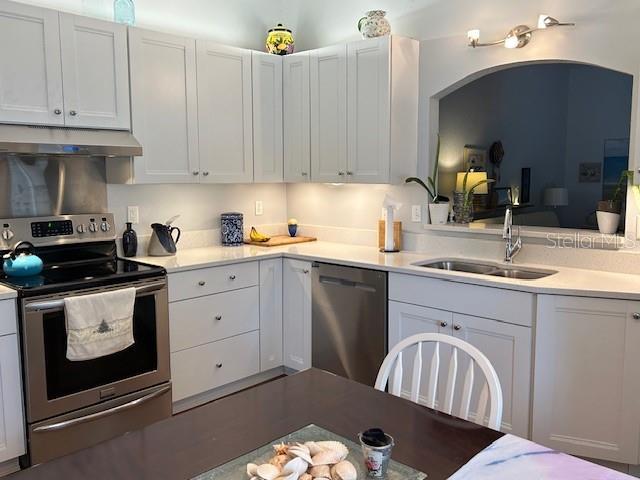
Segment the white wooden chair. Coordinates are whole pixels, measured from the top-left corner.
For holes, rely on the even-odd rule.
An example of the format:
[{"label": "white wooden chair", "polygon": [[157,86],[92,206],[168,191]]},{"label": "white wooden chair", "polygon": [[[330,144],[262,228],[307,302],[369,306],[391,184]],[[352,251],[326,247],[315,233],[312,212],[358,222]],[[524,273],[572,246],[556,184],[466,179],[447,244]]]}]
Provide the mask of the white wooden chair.
[{"label": "white wooden chair", "polygon": [[413,361],[413,369],[411,373],[411,382],[410,399],[418,404],[423,366],[423,343],[434,343],[434,351],[430,362],[427,395],[425,403],[429,408],[436,408],[436,400],[440,365],[440,344],[446,344],[452,346],[445,394],[443,404],[437,406],[438,410],[448,414],[452,414],[458,368],[458,349],[467,354],[471,358],[465,373],[459,412],[455,415],[468,421],[471,399],[474,385],[475,365],[477,364],[486,379],[480,394],[475,417],[476,423],[482,424],[485,418],[488,399],[491,403],[488,426],[496,430],[500,429],[503,405],[501,386],[496,372],[488,359],[480,350],[459,338],[437,333],[426,333],[414,335],[403,340],[394,346],[383,361],[376,380],[375,388],[384,392],[391,376],[389,392],[396,396],[401,396],[403,376],[403,351],[413,346],[417,346]]}]

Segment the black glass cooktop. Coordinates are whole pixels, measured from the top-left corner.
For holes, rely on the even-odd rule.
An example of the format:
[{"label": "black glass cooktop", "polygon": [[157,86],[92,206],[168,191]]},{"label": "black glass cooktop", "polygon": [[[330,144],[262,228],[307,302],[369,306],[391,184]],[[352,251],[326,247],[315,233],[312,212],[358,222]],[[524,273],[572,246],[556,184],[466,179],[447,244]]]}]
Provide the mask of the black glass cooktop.
[{"label": "black glass cooktop", "polygon": [[104,245],[105,249],[100,249],[98,245],[92,245],[92,249],[79,249],[73,250],[69,248],[62,250],[60,248],[36,251],[43,260],[45,266],[42,272],[38,275],[30,277],[8,277],[0,270],[0,283],[18,291],[21,296],[30,296],[104,286],[133,281],[155,276],[161,276],[166,272],[163,268],[115,257],[115,246]]}]

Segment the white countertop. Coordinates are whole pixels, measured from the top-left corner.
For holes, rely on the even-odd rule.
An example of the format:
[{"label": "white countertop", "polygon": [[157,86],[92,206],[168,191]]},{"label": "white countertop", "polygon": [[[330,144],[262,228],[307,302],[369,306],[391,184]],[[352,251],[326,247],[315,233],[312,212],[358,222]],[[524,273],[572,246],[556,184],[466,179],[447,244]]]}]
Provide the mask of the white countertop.
[{"label": "white countertop", "polygon": [[[552,267],[545,265],[515,263],[515,266],[557,271],[557,273],[544,278],[533,280],[510,279],[470,273],[445,271],[415,266],[413,263],[452,257],[416,252],[404,252],[383,254],[373,247],[318,241],[281,247],[261,247],[257,246],[225,247],[220,246],[181,250],[173,257],[137,257],[136,260],[164,267],[169,273],[247,261],[282,257],[330,263],[438,278],[451,281],[509,289],[541,294],[569,295],[640,300],[640,275],[625,274],[564,267]],[[486,259],[470,256],[464,258],[486,261]]]},{"label": "white countertop", "polygon": [[4,286],[0,285],[0,300],[12,299],[17,297],[17,292],[14,290]]}]

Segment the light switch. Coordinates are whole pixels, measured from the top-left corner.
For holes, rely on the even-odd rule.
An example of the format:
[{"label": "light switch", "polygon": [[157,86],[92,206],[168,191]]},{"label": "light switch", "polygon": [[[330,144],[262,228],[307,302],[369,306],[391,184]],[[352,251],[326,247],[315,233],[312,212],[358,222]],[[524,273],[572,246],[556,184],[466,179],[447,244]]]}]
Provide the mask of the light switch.
[{"label": "light switch", "polygon": [[412,223],[413,222],[421,222],[421,206],[419,205],[412,205],[411,214]]},{"label": "light switch", "polygon": [[133,224],[138,224],[139,222],[139,207],[137,206],[128,206],[127,209],[127,221]]},{"label": "light switch", "polygon": [[258,216],[263,215],[263,202],[258,200],[258,201],[255,202],[255,215]]}]

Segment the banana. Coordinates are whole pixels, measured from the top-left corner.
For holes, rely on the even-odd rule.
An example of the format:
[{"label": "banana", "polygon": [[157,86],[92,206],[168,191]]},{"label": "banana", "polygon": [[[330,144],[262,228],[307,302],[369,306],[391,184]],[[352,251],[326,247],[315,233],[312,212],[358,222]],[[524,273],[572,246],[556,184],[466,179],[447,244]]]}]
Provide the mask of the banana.
[{"label": "banana", "polygon": [[251,241],[258,242],[266,242],[270,240],[270,237],[260,233],[253,227],[251,227],[250,236]]}]

